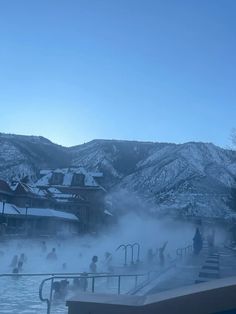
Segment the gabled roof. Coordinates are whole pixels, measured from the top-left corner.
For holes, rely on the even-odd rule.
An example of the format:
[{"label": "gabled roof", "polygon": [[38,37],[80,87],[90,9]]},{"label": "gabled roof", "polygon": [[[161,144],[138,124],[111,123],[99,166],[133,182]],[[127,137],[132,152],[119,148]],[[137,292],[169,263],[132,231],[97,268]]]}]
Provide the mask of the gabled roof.
[{"label": "gabled roof", "polygon": [[81,174],[84,175],[84,186],[87,187],[99,187],[101,186],[97,183],[95,178],[100,178],[104,175],[100,172],[90,172],[86,171],[83,167],[79,167],[77,168],[65,168],[53,170],[41,170],[39,174],[44,175],[36,182],[36,186],[48,186],[50,185],[50,181],[54,173],[59,173],[63,175],[62,185],[61,183],[60,186],[72,186],[73,176],[77,174]]},{"label": "gabled roof", "polygon": [[18,194],[30,194],[31,196],[40,197],[45,197],[47,193],[43,190],[35,186],[29,185],[25,183],[19,182],[18,182],[15,188],[15,193]]},{"label": "gabled roof", "polygon": [[12,194],[13,192],[10,187],[6,181],[0,179],[0,191],[5,193],[8,194]]}]

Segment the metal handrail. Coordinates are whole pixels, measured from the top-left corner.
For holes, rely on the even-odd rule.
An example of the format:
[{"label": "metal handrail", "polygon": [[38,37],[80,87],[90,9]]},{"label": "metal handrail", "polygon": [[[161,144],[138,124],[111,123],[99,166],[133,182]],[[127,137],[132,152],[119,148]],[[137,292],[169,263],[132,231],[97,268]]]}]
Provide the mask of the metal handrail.
[{"label": "metal handrail", "polygon": [[117,247],[116,251],[117,251],[121,248],[123,247],[125,252],[124,258],[125,262],[124,260],[124,266],[127,266],[127,250],[130,246],[131,250],[131,265],[135,264],[134,263],[134,249],[137,245],[138,249],[137,252],[137,256],[136,263],[139,263],[140,261],[140,244],[136,242],[132,244],[128,243],[129,244],[121,244],[121,245]]},{"label": "metal handrail", "polygon": [[124,258],[125,262],[124,260],[124,266],[127,266],[127,246],[125,244],[121,244],[118,248],[117,246],[116,252],[117,251],[122,247],[123,247],[125,252]]},{"label": "metal handrail", "polygon": [[[89,276],[84,276],[83,274],[77,275],[67,275],[61,276],[55,275],[57,276],[52,276],[49,278],[44,279],[41,283],[39,287],[39,297],[42,302],[46,302],[47,304],[47,314],[50,314],[52,301],[53,287],[53,283],[55,279],[70,279],[79,278],[92,279],[92,287],[91,292],[94,293],[95,291],[95,279],[98,278],[116,278],[118,279],[117,292],[118,296],[121,292],[121,278],[124,277],[134,277],[135,281],[135,287],[137,286],[138,278],[138,277],[147,276],[147,273],[143,273],[141,274],[100,274]],[[43,295],[43,289],[44,285],[47,281],[51,281],[50,291],[49,298],[44,298]]]},{"label": "metal handrail", "polygon": [[137,256],[136,263],[139,263],[140,261],[140,244],[137,242],[135,242],[132,246],[133,250],[135,246],[136,248],[136,245],[138,249],[137,252]]},{"label": "metal handrail", "polygon": [[[85,273],[76,272],[72,273],[74,272],[69,273],[67,272],[62,273],[60,272],[53,273],[52,272],[48,273],[0,273],[0,277],[17,277],[15,276],[24,277],[28,277],[51,276],[68,275],[81,275]],[[102,272],[98,274],[110,274],[107,272]],[[93,273],[89,273],[89,272],[86,274],[95,274]]]},{"label": "metal handrail", "polygon": [[[15,277],[13,278],[20,277],[34,277],[51,276],[50,279],[53,278],[58,278],[62,276],[64,276],[62,278],[69,276],[69,277],[72,276],[72,278],[80,277],[81,278],[84,273],[73,272],[69,273],[67,272],[62,273],[54,272],[56,273],[49,272],[51,273],[0,273],[0,277]],[[46,313],[50,313],[50,309],[51,303],[50,301],[52,298],[52,287],[53,281],[52,279],[50,294],[50,300],[42,297],[44,296],[41,294],[40,300],[46,302],[47,302],[47,309],[49,308]],[[98,274],[102,276],[109,274],[106,272],[102,272]],[[94,275],[94,273],[86,273],[89,275]],[[41,282],[40,287],[41,290],[41,286],[43,282]]]},{"label": "metal handrail", "polygon": [[176,251],[176,255],[182,257],[183,255],[185,256],[190,253],[192,252],[193,248],[193,246],[192,245],[188,245],[188,246],[181,248],[177,248]]},{"label": "metal handrail", "polygon": [[147,275],[147,279],[139,284],[139,286],[136,285],[134,289],[131,289],[128,293],[128,294],[133,295],[135,294],[149,284],[152,280],[157,279],[157,278],[171,269],[176,266],[177,259],[175,259],[171,261],[170,265],[168,265],[165,269],[157,270],[152,270],[148,271]]}]

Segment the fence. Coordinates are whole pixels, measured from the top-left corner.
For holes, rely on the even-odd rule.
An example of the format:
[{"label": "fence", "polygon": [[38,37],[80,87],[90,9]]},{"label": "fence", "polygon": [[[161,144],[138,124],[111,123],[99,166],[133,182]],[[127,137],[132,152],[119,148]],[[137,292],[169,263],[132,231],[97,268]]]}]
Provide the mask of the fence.
[{"label": "fence", "polygon": [[[138,279],[142,277],[144,278],[144,282],[148,277],[149,279],[149,273],[141,274],[103,274],[99,273],[101,274],[91,275],[78,274],[76,275],[59,275],[52,276],[43,280],[40,285],[39,290],[39,296],[40,300],[47,303],[47,314],[50,314],[51,310],[51,307],[53,299],[53,285],[55,281],[56,280],[61,279],[65,280],[69,279],[73,279],[74,280],[75,278],[82,279],[87,281],[91,280],[91,285],[87,284],[92,288],[87,290],[88,292],[90,289],[90,292],[95,293],[96,291],[95,286],[96,288],[96,281],[98,281],[98,279],[104,279],[108,280],[113,278],[117,279],[117,286],[116,291],[118,295],[121,294],[121,287],[122,279],[126,278],[133,278],[134,280],[134,287],[137,287],[138,283]],[[49,298],[45,298],[43,295],[43,289],[46,282],[50,281],[50,289]]]},{"label": "fence", "polygon": [[188,246],[181,248],[177,248],[176,253],[177,256],[182,258],[184,256],[188,255],[192,253],[193,249],[192,245],[188,245]]}]

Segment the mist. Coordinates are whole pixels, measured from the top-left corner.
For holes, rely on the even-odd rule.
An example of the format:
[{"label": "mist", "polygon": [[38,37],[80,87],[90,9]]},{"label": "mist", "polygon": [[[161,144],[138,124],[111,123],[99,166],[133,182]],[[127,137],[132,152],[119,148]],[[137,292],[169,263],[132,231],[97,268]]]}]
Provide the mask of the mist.
[{"label": "mist", "polygon": [[[88,272],[91,260],[94,255],[98,255],[98,272],[106,271],[104,264],[104,256],[105,252],[110,252],[113,257],[113,264],[117,266],[121,266],[123,262],[123,255],[122,250],[118,251],[116,250],[119,245],[138,242],[141,246],[140,257],[141,261],[145,262],[147,251],[151,247],[154,251],[168,241],[166,252],[174,257],[176,248],[191,244],[194,232],[194,228],[193,224],[176,222],[171,219],[156,220],[146,216],[139,216],[134,213],[130,213],[121,217],[117,224],[101,233],[97,236],[93,235],[86,235],[66,238],[56,237],[49,239],[30,239],[8,240],[2,243],[1,248],[2,254],[0,268],[0,272],[11,272],[10,264],[14,255],[19,255],[23,252],[27,257],[27,262],[24,266],[23,271],[28,272]],[[53,248],[56,248],[57,260],[53,262],[46,261],[46,256]],[[47,251],[42,253],[41,246],[42,241],[46,242]],[[62,266],[66,262],[66,269]]]}]

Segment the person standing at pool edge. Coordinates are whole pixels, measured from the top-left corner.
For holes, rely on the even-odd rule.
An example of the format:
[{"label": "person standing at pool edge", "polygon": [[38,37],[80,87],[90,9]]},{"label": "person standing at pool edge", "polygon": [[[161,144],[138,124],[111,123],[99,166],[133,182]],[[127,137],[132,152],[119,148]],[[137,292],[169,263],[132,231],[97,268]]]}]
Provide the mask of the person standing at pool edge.
[{"label": "person standing at pool edge", "polygon": [[199,254],[202,249],[203,242],[201,234],[198,227],[197,229],[196,227],[196,231],[193,239],[193,246],[194,254],[197,255]]},{"label": "person standing at pool edge", "polygon": [[97,256],[93,256],[92,260],[89,267],[91,273],[97,273],[97,264],[96,264],[98,260],[98,257]]}]

